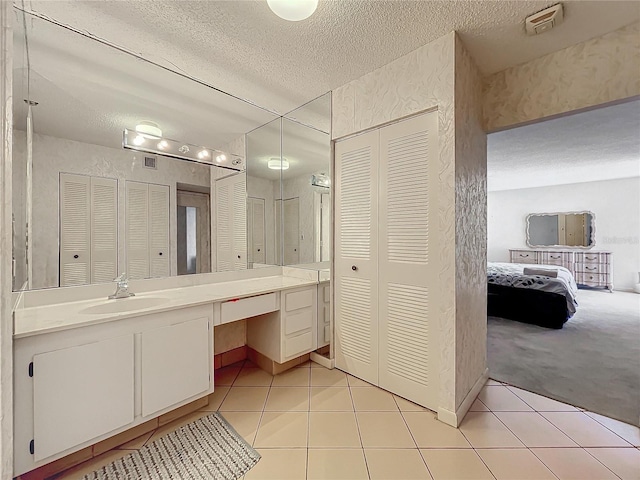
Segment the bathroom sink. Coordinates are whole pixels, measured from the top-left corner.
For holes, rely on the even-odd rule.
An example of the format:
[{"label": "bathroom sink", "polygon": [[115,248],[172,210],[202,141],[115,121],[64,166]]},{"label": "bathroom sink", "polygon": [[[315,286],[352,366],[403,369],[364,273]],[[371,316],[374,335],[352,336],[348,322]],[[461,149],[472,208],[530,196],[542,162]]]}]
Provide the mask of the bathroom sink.
[{"label": "bathroom sink", "polygon": [[131,297],[129,298],[109,300],[104,303],[83,309],[78,313],[87,314],[102,314],[117,313],[140,310],[158,306],[168,302],[169,298],[155,297]]}]

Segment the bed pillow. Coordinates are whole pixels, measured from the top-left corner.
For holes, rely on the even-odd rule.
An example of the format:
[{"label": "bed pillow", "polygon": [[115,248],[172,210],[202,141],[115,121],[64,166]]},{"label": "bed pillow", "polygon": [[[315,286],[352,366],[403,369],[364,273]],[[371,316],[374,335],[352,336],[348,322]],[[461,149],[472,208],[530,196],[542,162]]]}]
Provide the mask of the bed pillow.
[{"label": "bed pillow", "polygon": [[555,269],[532,268],[525,267],[523,271],[523,275],[536,275],[545,276],[553,278],[557,278],[559,272]]}]

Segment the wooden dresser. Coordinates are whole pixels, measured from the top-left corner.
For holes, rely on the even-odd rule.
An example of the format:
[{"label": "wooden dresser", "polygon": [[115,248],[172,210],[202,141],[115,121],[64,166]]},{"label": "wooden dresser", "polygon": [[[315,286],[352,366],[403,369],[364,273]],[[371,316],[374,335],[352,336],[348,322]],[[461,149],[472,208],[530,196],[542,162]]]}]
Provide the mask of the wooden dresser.
[{"label": "wooden dresser", "polygon": [[510,249],[510,263],[518,263],[548,265],[558,265],[567,268],[574,276],[577,284],[593,287],[603,287],[613,291],[612,253],[604,251],[566,250],[560,250]]}]

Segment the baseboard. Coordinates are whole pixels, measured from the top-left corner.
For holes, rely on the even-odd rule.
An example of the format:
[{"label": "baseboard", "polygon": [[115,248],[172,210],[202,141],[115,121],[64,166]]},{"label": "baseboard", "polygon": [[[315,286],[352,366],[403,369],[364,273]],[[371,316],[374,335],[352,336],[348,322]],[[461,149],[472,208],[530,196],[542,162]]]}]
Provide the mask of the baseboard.
[{"label": "baseboard", "polygon": [[324,356],[320,355],[315,352],[311,352],[310,356],[310,360],[321,365],[326,368],[331,369],[335,368],[335,361],[334,359],[330,359]]},{"label": "baseboard", "polygon": [[457,428],[475,400],[488,379],[488,368],[486,368],[467,395],[461,404],[455,412],[442,408],[438,408],[438,420],[442,421],[442,422]]}]

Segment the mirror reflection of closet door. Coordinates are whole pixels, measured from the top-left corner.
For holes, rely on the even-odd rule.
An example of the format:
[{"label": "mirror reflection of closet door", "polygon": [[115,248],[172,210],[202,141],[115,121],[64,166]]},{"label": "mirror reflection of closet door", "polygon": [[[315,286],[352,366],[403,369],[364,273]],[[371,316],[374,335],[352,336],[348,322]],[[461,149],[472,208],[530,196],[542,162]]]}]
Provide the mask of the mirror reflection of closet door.
[{"label": "mirror reflection of closet door", "polygon": [[331,206],[330,205],[330,198],[329,194],[321,194],[320,228],[321,230],[320,239],[320,261],[330,261],[330,230],[331,226],[330,213]]},{"label": "mirror reflection of closet door", "polygon": [[200,193],[178,190],[177,195],[177,241],[178,261],[177,270],[179,275],[201,273],[207,273],[211,272],[210,231],[210,196],[205,193]]},{"label": "mirror reflection of closet door", "polygon": [[265,264],[266,260],[265,249],[266,249],[265,240],[265,199],[260,198],[248,197],[248,217],[249,263]]},{"label": "mirror reflection of closet door", "polygon": [[300,263],[299,240],[300,235],[299,216],[299,197],[285,199],[283,204],[284,226],[284,265],[294,265]]}]

